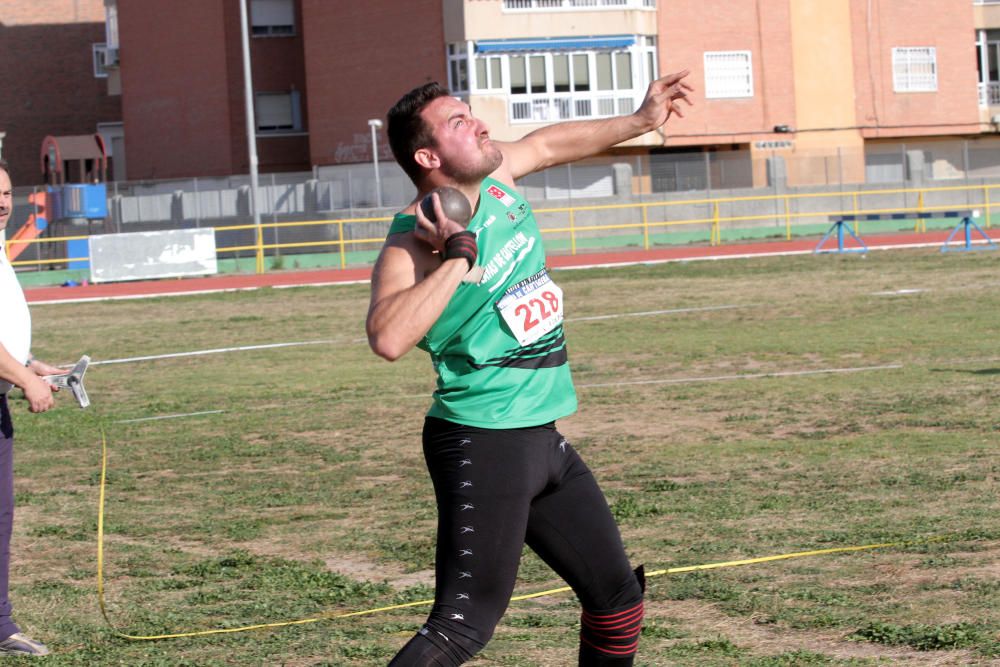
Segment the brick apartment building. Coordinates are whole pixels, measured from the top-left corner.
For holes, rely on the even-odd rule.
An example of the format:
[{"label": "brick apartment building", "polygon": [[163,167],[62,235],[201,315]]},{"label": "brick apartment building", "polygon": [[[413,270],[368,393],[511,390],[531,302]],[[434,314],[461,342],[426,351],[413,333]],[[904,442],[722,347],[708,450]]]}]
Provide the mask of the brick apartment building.
[{"label": "brick apartment building", "polygon": [[109,95],[105,83],[95,76],[94,44],[105,42],[105,8],[103,0],[0,0],[0,89],[4,97],[0,118],[2,153],[16,175],[17,185],[41,184],[40,152],[43,139],[48,135],[93,134],[103,129],[112,134],[121,120],[121,99]]},{"label": "brick apartment building", "polygon": [[[325,0],[248,0],[260,171],[306,171],[314,166],[371,161],[368,119],[379,118],[402,92],[424,81],[439,80],[468,100],[499,139],[512,139],[558,119],[603,117],[634,110],[652,77],[682,68],[691,69],[695,106],[663,135],[652,132],[612,151],[629,156],[661,156],[693,151],[782,155],[790,166],[837,154],[844,179],[860,183],[871,170],[912,168],[899,160],[900,147],[929,156],[926,169],[945,173],[960,158],[939,147],[965,138],[993,148],[1000,118],[1000,28],[1000,4],[990,0],[535,0],[369,0],[363,3],[336,3]],[[248,172],[240,40],[238,0],[153,0],[137,3],[108,0],[109,44],[116,43],[119,69],[110,71],[109,89],[121,92],[129,179],[238,174]],[[758,160],[747,184],[765,183],[773,174],[760,173]],[[789,166],[789,183],[809,184],[808,177]],[[381,158],[389,157],[383,131],[379,133]]]},{"label": "brick apartment building", "polygon": [[[694,78],[702,88],[698,106],[675,138],[678,142],[720,147],[728,143],[754,152],[778,152],[805,164],[810,156],[821,158],[838,150],[849,182],[864,182],[866,168],[878,163],[880,154],[894,159],[901,142],[912,148],[989,131],[978,104],[973,4],[971,0],[897,0],[893,1],[843,0],[824,2],[763,0],[755,3],[718,0],[688,0],[664,3],[670,8],[661,12],[659,36],[666,47],[660,57],[674,63],[691,63]],[[692,32],[689,26],[705,26]]]},{"label": "brick apartment building", "polygon": [[[364,3],[335,3],[322,0],[249,0],[251,39],[250,48],[260,171],[308,171],[313,165],[371,160],[367,119],[380,117],[407,85],[446,77],[440,0],[412,0],[403,14],[400,3],[389,0],[368,0]],[[130,179],[150,179],[197,175],[214,176],[248,172],[238,0],[172,0],[168,2],[116,3],[120,64],[116,82],[121,91]]]}]

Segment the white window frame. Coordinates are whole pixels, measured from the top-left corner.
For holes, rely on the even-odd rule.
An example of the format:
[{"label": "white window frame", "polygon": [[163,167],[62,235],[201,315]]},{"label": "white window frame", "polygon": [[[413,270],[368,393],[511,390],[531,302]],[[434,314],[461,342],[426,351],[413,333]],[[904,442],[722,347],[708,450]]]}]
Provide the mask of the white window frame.
[{"label": "white window frame", "polygon": [[250,0],[250,20],[251,36],[255,38],[268,37],[288,37],[295,36],[297,32],[294,0]]},{"label": "white window frame", "polygon": [[565,11],[569,12],[590,11],[618,11],[631,9],[646,10],[656,10],[656,0],[503,0],[502,11],[506,13]]},{"label": "white window frame", "polygon": [[986,107],[1000,105],[1000,71],[996,78],[991,78],[991,53],[993,62],[1000,65],[1000,39],[997,35],[997,31],[980,29],[977,33],[977,49],[979,57],[979,103],[981,107]]},{"label": "white window frame", "polygon": [[118,17],[117,1],[110,3],[106,3],[105,10],[106,21],[105,23],[106,43],[109,48],[119,48],[119,42]]},{"label": "white window frame", "polygon": [[[458,96],[466,96],[473,87],[472,77],[476,74],[473,71],[474,63],[471,57],[471,43],[455,43],[447,45],[447,61],[448,87],[450,92]],[[464,84],[460,79],[464,73]]]},{"label": "white window frame", "polygon": [[[483,93],[492,92],[503,92],[509,88],[509,84],[505,62],[505,58],[501,55],[493,53],[481,54],[473,57],[474,72],[470,78],[470,91]],[[482,62],[485,66],[485,80],[480,80],[479,66]],[[499,72],[494,75],[495,66],[499,66]]]},{"label": "white window frame", "polygon": [[108,49],[107,43],[93,43],[92,46],[93,73],[95,78],[109,78],[109,73],[105,65],[105,53]]},{"label": "white window frame", "polygon": [[[911,47],[892,47],[893,91],[899,93],[937,92],[938,85],[936,51],[936,47],[924,46],[915,46]],[[921,72],[913,72],[914,67],[929,66],[931,71],[927,73]]]},{"label": "white window frame", "polygon": [[729,99],[750,98],[754,97],[754,85],[752,52],[748,50],[740,51],[722,51],[704,52],[703,57],[705,82],[704,87],[706,99]]},{"label": "white window frame", "polygon": [[[509,122],[513,124],[558,121],[576,118],[599,118],[627,114],[639,107],[650,82],[657,77],[656,37],[639,35],[632,46],[612,49],[576,49],[475,53],[473,41],[448,45],[448,65],[449,87],[456,95],[481,95],[506,96],[508,104]],[[511,93],[511,57],[524,57],[529,64],[532,57],[541,57],[544,62],[545,91]],[[610,54],[612,59],[612,89],[597,90],[597,54]],[[569,61],[570,91],[555,91],[554,60],[555,56],[566,56]],[[473,64],[468,69],[469,91],[456,88],[455,74],[457,66],[455,61],[464,57]],[[616,58],[623,54],[628,55],[631,72],[631,87],[624,88],[618,80]],[[586,57],[588,89],[584,91],[575,90],[575,71],[577,56]],[[489,81],[478,82],[477,64],[480,59],[486,59]],[[499,58],[501,83],[497,85],[492,80],[490,61],[494,58]],[[530,69],[527,73],[530,88]]]},{"label": "white window frame", "polygon": [[[299,91],[260,91],[255,93],[255,122],[257,135],[269,135],[299,133],[303,131],[301,107],[301,97]],[[261,108],[262,98],[278,98],[288,98],[289,108],[288,122],[267,122],[271,119],[265,118]]]}]

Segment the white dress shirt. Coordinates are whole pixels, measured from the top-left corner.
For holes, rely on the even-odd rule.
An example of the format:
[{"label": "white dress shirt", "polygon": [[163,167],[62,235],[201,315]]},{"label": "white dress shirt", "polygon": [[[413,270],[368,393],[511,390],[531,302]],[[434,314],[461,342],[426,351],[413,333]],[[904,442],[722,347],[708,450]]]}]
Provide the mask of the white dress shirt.
[{"label": "white dress shirt", "polygon": [[[3,235],[0,231],[0,342],[17,361],[24,363],[28,360],[31,346],[31,324],[30,313],[24,295],[13,268],[7,258]],[[0,394],[6,393],[14,386],[0,378]]]}]

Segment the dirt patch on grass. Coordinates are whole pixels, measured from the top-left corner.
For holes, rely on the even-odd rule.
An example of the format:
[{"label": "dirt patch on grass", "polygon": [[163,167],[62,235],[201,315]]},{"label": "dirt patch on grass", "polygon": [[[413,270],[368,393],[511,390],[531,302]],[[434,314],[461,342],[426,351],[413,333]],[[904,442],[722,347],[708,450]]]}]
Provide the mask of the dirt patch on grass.
[{"label": "dirt patch on grass", "polygon": [[648,605],[647,617],[660,616],[674,621],[690,635],[682,640],[666,640],[665,644],[713,639],[724,637],[740,647],[759,655],[776,655],[796,651],[806,651],[840,659],[878,659],[891,661],[893,665],[964,665],[975,664],[975,656],[968,651],[946,651],[924,652],[846,640],[842,632],[836,631],[823,632],[794,630],[789,628],[758,624],[754,620],[734,618],[726,615],[710,604],[694,601],[655,602]]},{"label": "dirt patch on grass", "polygon": [[339,555],[325,559],[325,564],[329,570],[353,579],[360,581],[385,582],[397,589],[403,589],[418,585],[434,586],[434,570],[422,570],[414,572],[405,572],[391,565],[377,563],[361,558],[356,555],[347,556]]}]

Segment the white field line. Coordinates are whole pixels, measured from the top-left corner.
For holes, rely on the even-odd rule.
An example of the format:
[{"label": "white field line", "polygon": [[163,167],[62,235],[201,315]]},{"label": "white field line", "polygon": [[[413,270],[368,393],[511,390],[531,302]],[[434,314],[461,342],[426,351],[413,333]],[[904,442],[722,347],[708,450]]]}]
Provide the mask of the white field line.
[{"label": "white field line", "polygon": [[[653,265],[667,263],[702,261],[710,261],[805,255],[816,254],[842,254],[835,251],[825,250],[815,254],[814,249],[736,254],[646,260],[600,263],[559,267],[555,270],[569,270],[603,268],[612,268],[639,265]],[[907,243],[884,245],[868,246],[869,251],[906,249],[932,247],[939,247],[943,244],[939,242],[922,242],[918,243]],[[973,240],[972,244],[986,244],[985,240]],[[850,253],[863,258],[865,253]]]},{"label": "white field line", "polygon": [[905,288],[896,290],[874,292],[870,294],[873,296],[903,296],[920,294],[930,290],[919,288]]},{"label": "white field line", "polygon": [[131,419],[117,420],[113,423],[120,424],[125,424],[165,420],[192,417],[208,415],[219,414],[226,412],[225,410],[212,410],[178,414],[165,415]]},{"label": "white field line", "polygon": [[862,367],[770,372],[766,373],[744,374],[652,380],[628,381],[609,383],[601,383],[579,384],[579,388],[615,387],[637,385],[668,384],[676,384],[769,378],[816,375],[825,374],[852,373],[899,369],[903,368],[903,364],[891,364],[885,365]]},{"label": "white field line", "polygon": [[[244,351],[311,345],[334,344],[340,342],[348,342],[354,344],[367,343],[367,338],[356,338],[349,341],[327,340],[288,342],[232,347],[201,350],[105,360],[92,361],[91,366],[129,363],[174,358],[178,358]],[[692,312],[710,311],[751,307],[736,305],[713,306],[616,314],[571,318],[566,321],[585,321],[629,317],[649,316],[663,314],[678,314]]]},{"label": "white field line", "polygon": [[694,307],[649,311],[623,313],[604,315],[577,317],[564,319],[567,322],[574,322],[591,321],[613,319],[627,317],[634,317],[651,316],[669,314],[678,314],[715,311],[755,307],[752,305],[721,305],[717,306]]},{"label": "white field line", "polygon": [[253,291],[260,289],[257,285],[248,287],[211,289],[187,291],[170,291],[146,294],[71,298],[54,300],[47,300],[35,302],[29,302],[29,306],[33,308],[38,306],[58,304],[68,304],[105,301],[114,301],[186,296],[236,292]]},{"label": "white field line", "polygon": [[325,340],[293,342],[276,343],[234,347],[212,349],[144,356],[96,361],[91,361],[90,366],[128,363],[164,359],[197,356],[244,351],[281,348],[299,346],[333,344],[342,341],[332,340]]},{"label": "white field line", "polygon": [[893,290],[881,291],[870,293],[873,296],[906,296],[934,292],[966,292],[974,290],[992,289],[1000,286],[1000,282],[981,282],[976,284],[955,286],[931,288],[904,288]]},{"label": "white field line", "polygon": [[812,254],[812,250],[803,250],[799,251],[788,251],[764,253],[752,253],[714,256],[706,256],[675,258],[669,258],[650,260],[597,263],[570,266],[556,267],[553,270],[572,270],[602,268],[614,268],[641,265],[655,265],[669,263],[716,260],[739,259],[746,259],[758,257],[770,257]]},{"label": "white field line", "polygon": [[344,285],[367,284],[370,280],[350,280],[348,281],[329,281],[267,286],[254,286],[183,291],[168,291],[155,293],[111,296],[85,297],[38,301],[28,303],[32,308],[45,305],[85,303],[90,302],[130,300],[197,295],[224,293],[256,291],[270,287],[274,289],[287,289],[303,287],[323,287]]},{"label": "white field line", "polygon": [[287,289],[303,287],[321,287],[347,285],[368,284],[372,281],[368,279],[361,279],[357,280],[331,281],[300,284],[292,284],[276,285],[270,286],[274,289]]}]

